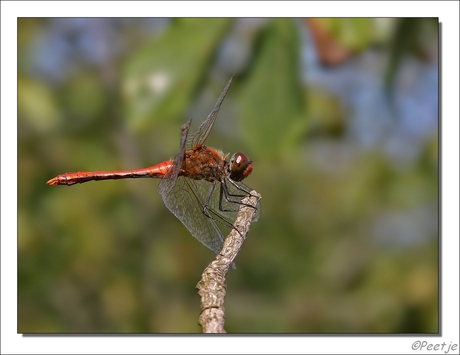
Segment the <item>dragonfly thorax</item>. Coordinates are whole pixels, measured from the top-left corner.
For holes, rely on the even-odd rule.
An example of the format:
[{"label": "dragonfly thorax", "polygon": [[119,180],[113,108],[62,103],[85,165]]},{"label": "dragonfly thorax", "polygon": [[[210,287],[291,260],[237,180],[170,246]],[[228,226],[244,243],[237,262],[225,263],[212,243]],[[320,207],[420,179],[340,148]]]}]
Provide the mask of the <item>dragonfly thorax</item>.
[{"label": "dragonfly thorax", "polygon": [[228,166],[229,162],[224,159],[224,154],[218,150],[204,146],[198,146],[186,152],[180,175],[196,180],[204,180],[212,182],[217,181],[222,181],[228,174],[229,169]]}]

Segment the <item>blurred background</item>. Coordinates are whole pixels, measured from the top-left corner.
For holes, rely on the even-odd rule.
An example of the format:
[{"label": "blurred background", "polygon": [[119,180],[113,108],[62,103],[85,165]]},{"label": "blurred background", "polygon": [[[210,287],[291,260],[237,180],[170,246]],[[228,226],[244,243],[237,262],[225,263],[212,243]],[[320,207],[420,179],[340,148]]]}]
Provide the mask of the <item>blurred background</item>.
[{"label": "blurred background", "polygon": [[237,74],[206,144],[230,153],[243,151],[254,160],[254,171],[245,183],[262,194],[262,215],[252,228],[236,262],[238,267],[227,274],[226,331],[232,333],[435,333],[439,331],[438,304],[438,24],[436,19],[358,18],[284,19],[218,18],[178,19],[156,18],[18,18],[18,333],[200,333],[198,322],[200,300],[195,286],[214,254],[199,243],[167,209],[156,191],[159,181],[148,179],[91,182],[70,187],[45,185],[47,180],[63,172],[141,168],[176,156],[181,124],[193,117],[192,129],[205,119],[231,75]]}]

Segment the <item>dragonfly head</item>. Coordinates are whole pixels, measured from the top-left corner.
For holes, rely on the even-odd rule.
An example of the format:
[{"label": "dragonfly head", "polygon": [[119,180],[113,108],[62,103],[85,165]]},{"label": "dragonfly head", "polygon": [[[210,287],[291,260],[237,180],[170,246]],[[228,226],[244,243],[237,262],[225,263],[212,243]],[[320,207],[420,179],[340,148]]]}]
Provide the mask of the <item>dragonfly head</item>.
[{"label": "dragonfly head", "polygon": [[238,152],[231,157],[230,162],[230,178],[235,181],[241,181],[247,177],[251,172],[253,168],[252,162],[244,153]]}]

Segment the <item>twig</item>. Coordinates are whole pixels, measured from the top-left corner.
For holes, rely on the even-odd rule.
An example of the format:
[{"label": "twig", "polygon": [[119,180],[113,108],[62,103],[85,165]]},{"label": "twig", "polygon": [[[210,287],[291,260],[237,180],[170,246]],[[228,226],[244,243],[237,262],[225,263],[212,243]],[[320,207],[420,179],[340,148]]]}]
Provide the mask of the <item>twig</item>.
[{"label": "twig", "polygon": [[249,195],[243,199],[234,225],[239,231],[233,229],[226,238],[222,250],[203,272],[201,280],[197,285],[198,293],[201,297],[201,310],[199,318],[199,323],[202,327],[202,333],[226,333],[224,327],[225,317],[224,300],[226,292],[226,286],[225,281],[227,272],[232,265],[236,257],[239,252],[249,230],[252,222],[256,214],[256,207],[262,196],[255,191],[251,191],[251,195]]}]

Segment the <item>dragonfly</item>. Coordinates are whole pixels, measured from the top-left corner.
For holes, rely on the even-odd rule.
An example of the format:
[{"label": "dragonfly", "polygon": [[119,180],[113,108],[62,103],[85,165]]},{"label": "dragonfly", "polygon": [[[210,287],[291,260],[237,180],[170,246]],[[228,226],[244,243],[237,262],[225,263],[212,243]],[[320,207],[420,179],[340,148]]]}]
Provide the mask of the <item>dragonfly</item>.
[{"label": "dragonfly", "polygon": [[[155,165],[145,168],[129,170],[82,172],[71,172],[59,175],[47,181],[47,185],[65,185],[70,186],[75,184],[101,180],[133,178],[156,178],[161,179],[157,190],[166,206],[182,223],[197,240],[217,254],[221,251],[225,238],[223,232],[224,227],[238,230],[234,225],[239,207],[244,197],[251,194],[251,189],[241,181],[249,176],[253,169],[252,160],[243,153],[237,152],[230,157],[221,151],[204,145],[207,138],[213,127],[222,103],[233,80],[232,76],[221,93],[213,109],[204,121],[194,130],[190,132],[191,119],[181,127],[179,154],[172,160],[167,160]],[[256,211],[253,221],[257,221],[260,214],[260,202],[254,207]]]}]

